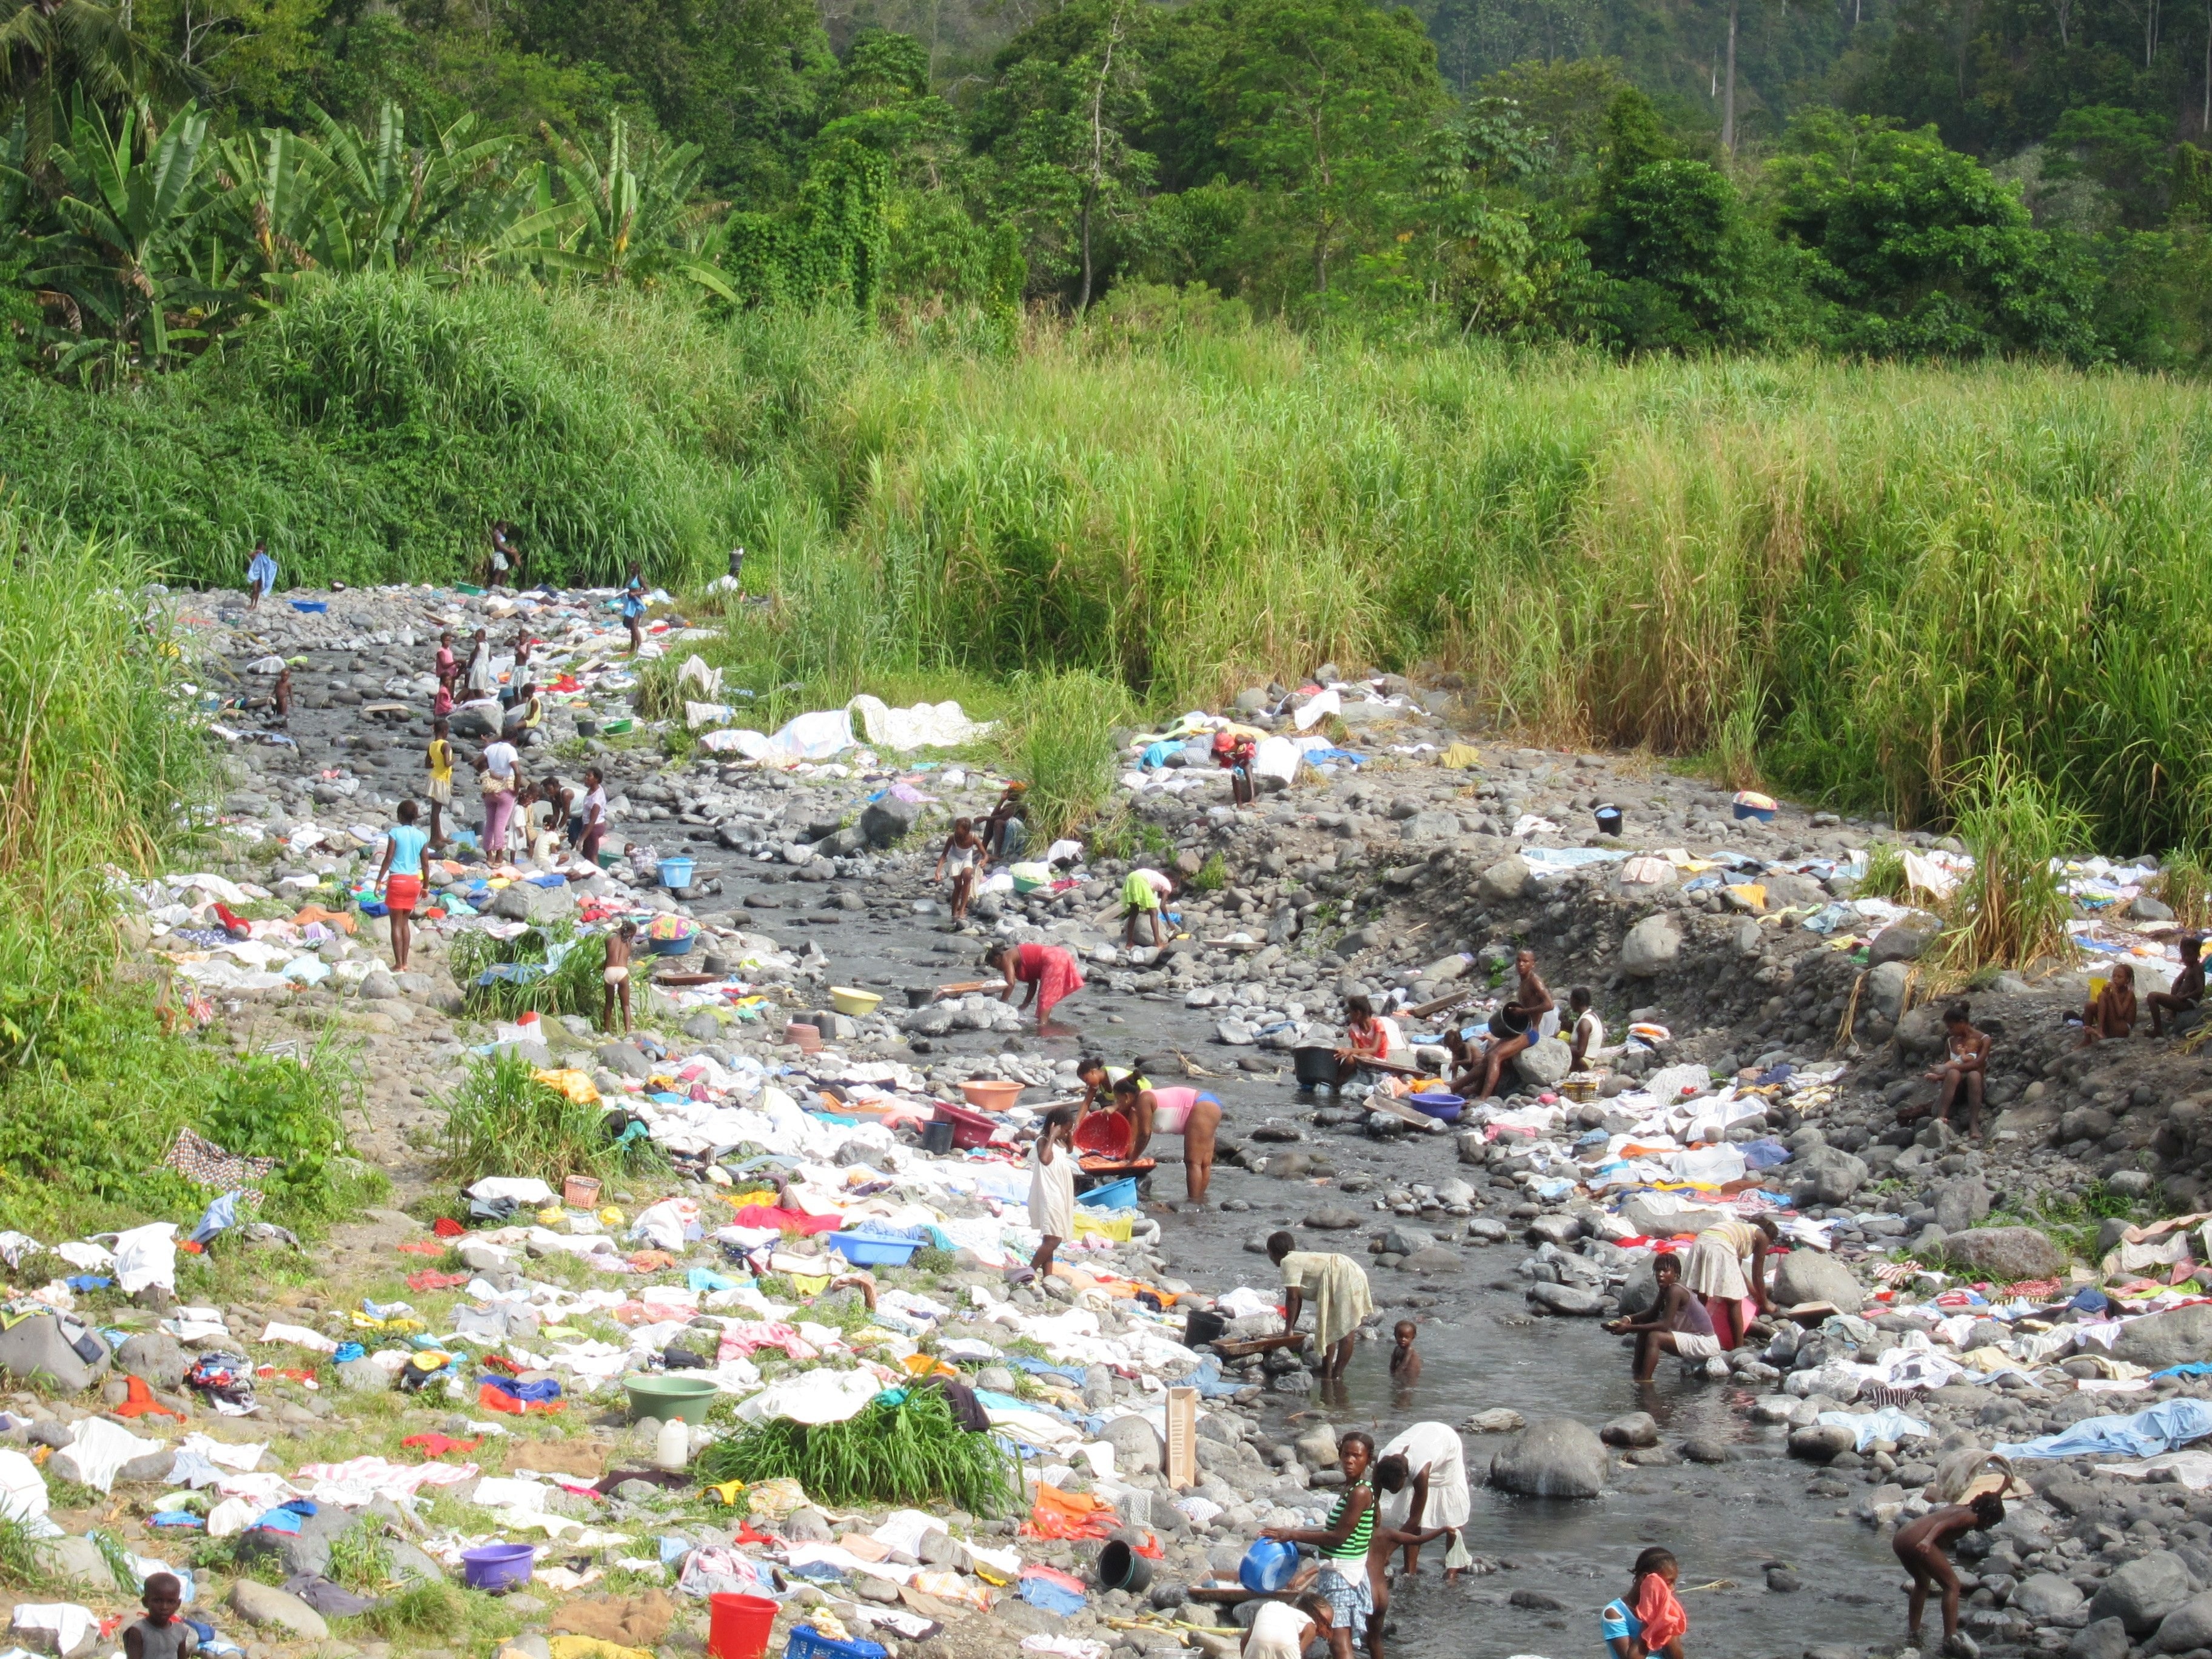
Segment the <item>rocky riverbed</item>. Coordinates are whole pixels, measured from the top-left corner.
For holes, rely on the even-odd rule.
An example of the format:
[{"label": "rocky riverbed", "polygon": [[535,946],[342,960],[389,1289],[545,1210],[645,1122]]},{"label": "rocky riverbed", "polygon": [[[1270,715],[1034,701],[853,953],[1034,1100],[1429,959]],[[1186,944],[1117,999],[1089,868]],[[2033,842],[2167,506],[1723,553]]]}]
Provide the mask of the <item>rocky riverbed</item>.
[{"label": "rocky riverbed", "polygon": [[[76,1604],[118,1612],[127,1602],[91,1533],[173,1564],[214,1540],[158,1527],[185,1433],[264,1445],[246,1469],[307,1492],[355,1457],[419,1469],[413,1435],[477,1441],[409,1501],[392,1474],[367,1508],[337,1502],[276,1554],[295,1601],[380,1534],[391,1579],[451,1577],[469,1539],[544,1535],[539,1582],[440,1633],[298,1611],[238,1546],[207,1555],[206,1603],[255,1659],[307,1646],[540,1648],[579,1620],[626,1645],[680,1652],[704,1637],[696,1589],[736,1529],[707,1499],[644,1482],[657,1426],[632,1427],[609,1380],[688,1343],[734,1399],[811,1376],[969,1343],[1036,1438],[1030,1472],[1148,1513],[1163,1551],[1146,1596],[1097,1588],[1072,1618],[1042,1613],[996,1578],[996,1551],[1085,1576],[1095,1541],[1033,1540],[957,1513],[905,1550],[882,1543],[884,1514],[760,1513],[780,1545],[736,1551],[795,1588],[778,1632],[823,1603],[852,1635],[948,1659],[1059,1633],[1131,1650],[1221,1646],[1224,1613],[1182,1593],[1230,1568],[1256,1527],[1314,1514],[1330,1495],[1328,1426],[1454,1423],[1480,1489],[1467,1538],[1480,1571],[1401,1589],[1394,1646],[1417,1652],[1562,1653],[1586,1644],[1638,1547],[1662,1540],[1682,1558],[1695,1642],[1754,1653],[1898,1651],[1904,1613],[1883,1533],[1990,1449],[2204,1397],[2202,1378],[2151,1374],[2212,1353],[2194,1269],[2208,1251],[2197,1211],[2202,1061],[2172,1042],[2073,1047],[2081,975],[1996,981],[1972,1005],[1998,1040],[1984,1144],[1899,1117],[1941,1033],[1915,994],[1931,931],[1925,913],[1857,895],[1869,847],[1910,848],[1929,881],[1958,876],[1957,844],[1781,805],[1771,822],[1735,817],[1729,792],[1625,757],[1550,752],[1462,730],[1449,683],[1346,682],[1328,723],[1299,720],[1316,690],[1256,687],[1222,715],[1306,749],[1293,781],[1241,811],[1184,732],[1133,733],[1126,855],[1078,849],[984,894],[968,931],[951,932],[927,876],[948,817],[987,811],[1001,781],[985,764],[858,746],[789,768],[667,755],[658,732],[608,736],[635,684],[603,606],[411,591],[335,594],[313,615],[196,594],[176,605],[207,685],[233,771],[218,857],[146,894],[139,944],[204,995],[216,1035],[248,1051],[330,1031],[357,1039],[366,1097],[352,1146],[392,1178],[392,1203],[299,1252],[259,1241],[283,1273],[193,1321],[88,1293],[79,1313],[130,1339],[81,1393],[14,1397],[17,1443],[44,1447]],[[296,921],[306,901],[341,909],[397,799],[421,788],[425,673],[438,629],[534,631],[543,666],[572,677],[525,769],[605,768],[621,845],[696,860],[688,886],[650,887],[629,860],[583,881],[490,885],[468,860],[433,877],[447,919],[419,931],[414,972],[388,972],[380,933]],[[2212,1512],[2185,1458],[2015,1455],[2012,1516],[1961,1550],[1970,1639],[1985,1648],[2106,1656],[2212,1649]],[[1173,1144],[1127,1243],[1098,1239],[1068,1258],[1086,1279],[1007,1287],[1003,1265],[1026,1256],[1020,1179],[976,1186],[985,1159],[929,1158],[897,1110],[830,1129],[799,1104],[931,1101],[984,1078],[1025,1085],[1004,1127],[1017,1139],[1087,1048],[1216,1091],[1229,1107],[1211,1208],[1183,1207]],[[673,1158],[671,1172],[610,1194],[622,1219],[518,1218],[450,1245],[423,1223],[465,1206],[434,1176],[441,1095],[484,1053],[507,1048],[637,1114]],[[1394,1395],[1376,1346],[1328,1391],[1288,1359],[1228,1365],[1200,1427],[1201,1503],[1179,1510],[1158,1474],[1157,1389],[1191,1374],[1180,1311],[1273,1277],[1257,1243],[1278,1225],[1371,1262],[1378,1337],[1400,1316],[1422,1324],[1423,1379]],[[1533,1049],[1504,1099],[1449,1127],[1295,1088],[1290,1052],[1330,1037],[1345,994],[1390,1001],[1421,1058],[1439,1020],[1485,1018],[1525,943],[1556,992],[1584,983],[1625,1049],[1567,1096],[1564,1045]],[[693,928],[702,982],[640,992],[639,1042],[617,1042],[575,1016],[513,1029],[473,1013],[453,951],[470,930],[598,926],[623,915]],[[1638,1391],[1599,1317],[1649,1300],[1652,1244],[1717,1219],[1716,1199],[1788,1222],[1774,1297],[1838,1314],[1768,1323],[1736,1354]],[[933,1218],[946,1249],[924,1267],[877,1270],[878,1323],[759,1239],[741,1267],[716,1236],[732,1168],[765,1154],[800,1172],[786,1189],[859,1215],[842,1171],[880,1176],[873,1219]],[[907,1006],[905,992],[972,978],[987,936],[1066,944],[1091,981],[1042,1030],[981,996]],[[2136,865],[2080,870],[2087,947],[2157,974],[2173,946]],[[1168,951],[1120,946],[1119,877],[1138,859],[1191,877]],[[473,1332],[442,1395],[394,1388],[404,1334],[362,1323],[399,1299],[434,1333]],[[564,1389],[559,1418],[486,1415],[474,1382],[488,1353]],[[197,1354],[234,1351],[276,1369],[243,1420],[183,1381]],[[105,1492],[63,1470],[100,1422],[142,1438]],[[814,1358],[741,1352],[732,1323],[793,1325]],[[805,1582],[788,1549],[837,1537],[866,1558]],[[65,1261],[33,1249],[13,1282],[67,1306]],[[128,1399],[118,1372],[136,1371],[182,1419],[101,1415]],[[271,657],[294,665],[289,721],[253,706]],[[1003,1367],[1010,1334],[1030,1332],[1060,1375]],[[249,941],[207,937],[215,899],[252,921]],[[1114,1291],[1133,1283],[1183,1299],[1158,1319]],[[884,999],[862,1018],[829,1007],[833,986]],[[1110,1476],[1074,1454],[1103,1440]]]}]

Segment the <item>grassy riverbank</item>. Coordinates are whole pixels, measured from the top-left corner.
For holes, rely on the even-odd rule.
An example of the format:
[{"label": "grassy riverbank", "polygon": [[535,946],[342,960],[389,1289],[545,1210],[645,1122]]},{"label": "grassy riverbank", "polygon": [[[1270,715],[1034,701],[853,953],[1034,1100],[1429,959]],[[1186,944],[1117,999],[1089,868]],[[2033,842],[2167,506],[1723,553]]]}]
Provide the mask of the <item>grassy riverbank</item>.
[{"label": "grassy riverbank", "polygon": [[290,580],[428,578],[460,572],[494,514],[514,517],[547,574],[609,580],[634,553],[672,585],[702,580],[740,541],[780,606],[737,623],[722,654],[751,690],[989,688],[1034,726],[1069,671],[1098,676],[1155,714],[1318,665],[1456,669],[1481,709],[1557,739],[1712,754],[1794,792],[1925,822],[1946,817],[1971,762],[2001,748],[2051,798],[2082,811],[2109,851],[2200,840],[2212,781],[2199,654],[2212,628],[2212,582],[2196,545],[2212,520],[2207,391],[2195,385],[2023,366],[1952,370],[1765,360],[1641,361],[1484,349],[1381,352],[1266,328],[1145,340],[1041,331],[1021,343],[895,341],[843,319],[711,319],[669,301],[534,296],[492,285],[451,294],[372,278],[315,294],[216,362],[105,397],[19,380],[0,389],[0,427],[20,457],[11,485],[27,505],[128,536],[185,580],[236,581],[252,534],[269,533]]}]

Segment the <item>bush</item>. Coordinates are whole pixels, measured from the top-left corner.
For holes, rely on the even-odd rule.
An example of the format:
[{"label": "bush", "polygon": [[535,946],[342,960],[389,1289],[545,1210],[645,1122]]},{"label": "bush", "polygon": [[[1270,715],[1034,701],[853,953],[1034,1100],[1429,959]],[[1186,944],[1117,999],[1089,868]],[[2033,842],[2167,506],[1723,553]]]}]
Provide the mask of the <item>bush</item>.
[{"label": "bush", "polygon": [[[457,934],[451,947],[450,969],[462,986],[468,1011],[481,1018],[512,1020],[526,1012],[596,1018],[603,1009],[605,941],[602,934],[579,933],[571,923],[558,921],[528,927],[511,939],[501,939],[478,929]],[[517,975],[477,982],[486,972],[501,967],[521,970]]]},{"label": "bush", "polygon": [[595,1102],[580,1103],[538,1079],[535,1066],[511,1054],[473,1060],[459,1089],[442,1103],[447,1119],[438,1150],[437,1175],[463,1188],[489,1176],[538,1177],[557,1188],[567,1176],[578,1173],[609,1177],[626,1168],[641,1167],[659,1159],[649,1140],[620,1146],[606,1133],[607,1109]]},{"label": "bush", "polygon": [[779,1417],[745,1425],[702,1451],[695,1468],[702,1484],[796,1478],[810,1496],[833,1504],[921,1504],[943,1500],[981,1516],[1005,1513],[1017,1503],[1021,1488],[1018,1466],[990,1435],[967,1432],[954,1419],[949,1401],[939,1390],[917,1387],[896,1402],[879,1396],[848,1421],[808,1427]]}]

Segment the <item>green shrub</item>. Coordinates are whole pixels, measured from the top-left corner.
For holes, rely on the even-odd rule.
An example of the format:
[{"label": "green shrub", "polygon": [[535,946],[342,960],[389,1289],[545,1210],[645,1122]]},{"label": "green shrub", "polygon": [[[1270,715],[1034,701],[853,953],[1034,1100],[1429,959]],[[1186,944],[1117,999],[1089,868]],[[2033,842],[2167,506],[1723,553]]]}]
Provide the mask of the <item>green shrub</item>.
[{"label": "green shrub", "polygon": [[879,1397],[848,1421],[808,1427],[779,1417],[745,1425],[702,1451],[695,1468],[702,1484],[794,1478],[813,1498],[836,1504],[921,1504],[942,1500],[982,1516],[1005,1513],[1017,1503],[1021,1487],[1018,1467],[988,1434],[972,1434],[959,1427],[942,1392],[925,1388],[909,1391],[896,1404]]},{"label": "green shrub", "polygon": [[[510,939],[501,939],[478,929],[456,935],[450,953],[450,969],[462,987],[468,1012],[480,1018],[511,1020],[526,1012],[597,1018],[604,1006],[605,935],[582,933],[566,921],[553,921],[528,927]],[[520,969],[527,977],[495,978],[484,985],[477,982],[486,972],[501,965]]]},{"label": "green shrub", "polygon": [[619,1145],[605,1133],[606,1109],[598,1103],[578,1103],[538,1079],[532,1062],[509,1054],[473,1060],[459,1088],[441,1103],[446,1115],[435,1168],[440,1177],[463,1188],[489,1176],[536,1177],[557,1188],[568,1174],[584,1174],[609,1178],[626,1169],[646,1168],[659,1158],[650,1140]]}]

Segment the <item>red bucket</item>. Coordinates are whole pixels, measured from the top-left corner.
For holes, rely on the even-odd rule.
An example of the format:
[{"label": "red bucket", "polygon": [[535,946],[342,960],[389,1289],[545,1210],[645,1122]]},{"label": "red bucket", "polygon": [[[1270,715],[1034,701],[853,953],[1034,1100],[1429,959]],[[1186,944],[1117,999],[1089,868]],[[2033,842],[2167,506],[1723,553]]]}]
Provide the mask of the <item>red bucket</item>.
[{"label": "red bucket", "polygon": [[779,1604],[770,1599],[739,1594],[717,1593],[709,1596],[710,1626],[706,1650],[712,1659],[764,1659]]}]

